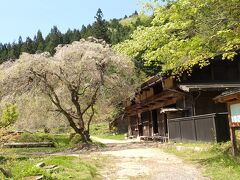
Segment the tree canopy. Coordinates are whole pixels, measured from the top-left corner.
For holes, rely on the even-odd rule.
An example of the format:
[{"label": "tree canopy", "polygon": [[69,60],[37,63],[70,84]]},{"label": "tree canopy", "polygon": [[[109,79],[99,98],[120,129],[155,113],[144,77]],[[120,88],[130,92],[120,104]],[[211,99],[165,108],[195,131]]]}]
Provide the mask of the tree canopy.
[{"label": "tree canopy", "polygon": [[178,76],[185,72],[191,73],[192,67],[196,65],[203,67],[209,64],[209,61],[218,55],[222,55],[222,59],[233,59],[240,47],[240,0],[232,0],[228,1],[222,0],[177,0],[175,1],[171,1],[164,5],[152,6],[154,11],[154,16],[150,27],[138,27],[131,36],[131,38],[116,46],[116,49],[132,57],[143,60],[145,66],[149,66],[160,67],[154,72],[157,73],[161,72],[170,74],[173,76]]},{"label": "tree canopy", "polygon": [[[15,102],[19,96],[40,97],[47,98],[55,108],[51,110],[63,115],[75,132],[81,135],[84,141],[89,141],[89,126],[96,112],[98,102],[102,102],[99,106],[117,104],[135,89],[134,66],[131,60],[115,53],[105,41],[90,37],[86,40],[82,39],[71,44],[57,47],[55,55],[51,57],[49,53],[35,54],[23,54],[17,61],[8,61],[0,66],[0,82],[1,86],[0,90],[2,99],[13,99]],[[54,121],[59,121],[56,117]]]}]

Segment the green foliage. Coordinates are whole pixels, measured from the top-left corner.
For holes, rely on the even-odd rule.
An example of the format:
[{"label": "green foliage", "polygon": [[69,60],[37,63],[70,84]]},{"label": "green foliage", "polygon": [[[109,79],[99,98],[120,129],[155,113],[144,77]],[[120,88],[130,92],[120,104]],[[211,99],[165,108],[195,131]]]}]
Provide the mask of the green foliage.
[{"label": "green foliage", "polygon": [[[15,158],[17,159],[8,158],[8,162],[5,162],[4,165],[8,170],[9,168],[13,176],[13,179],[22,179],[25,177],[38,175],[40,174],[44,176],[44,179],[52,180],[55,179],[92,179],[97,176],[96,170],[97,172],[97,168],[100,164],[100,160],[98,159],[89,159],[88,161],[79,159],[75,157],[67,156],[55,156],[57,157],[51,156],[53,157],[30,157],[32,158],[27,157]],[[39,162],[43,162],[47,165],[56,165],[60,168],[59,169],[51,173],[47,171],[42,168],[34,166]],[[1,175],[0,173],[0,178],[4,178]]]},{"label": "green foliage", "polygon": [[90,128],[90,132],[93,136],[97,136],[109,133],[109,127],[108,122],[101,122],[97,123],[93,123],[91,127]]},{"label": "green foliage", "polygon": [[151,66],[160,67],[158,73],[162,70],[163,73],[171,73],[172,76],[178,76],[186,71],[190,73],[193,66],[197,64],[201,67],[208,65],[210,60],[214,57],[220,54],[223,54],[223,59],[231,59],[237,54],[234,52],[240,48],[240,15],[239,11],[240,7],[240,0],[224,1],[226,0],[198,0],[194,1],[190,0],[178,0],[167,3],[166,5],[154,7],[154,17],[150,27],[140,27],[131,35],[131,39],[126,41],[121,44],[116,46],[116,49],[139,60],[143,58],[145,66]]},{"label": "green foliage", "polygon": [[125,135],[123,134],[117,134],[117,132],[113,132],[109,130],[109,126],[108,122],[100,122],[102,123],[98,123],[92,124],[92,126],[90,128],[90,133],[94,136],[98,136],[96,137],[102,138],[118,140],[123,140],[125,139]]},{"label": "green foliage", "polygon": [[82,143],[82,139],[80,134],[75,134],[71,139],[71,144],[75,145],[80,143],[81,141]]},{"label": "green foliage", "polygon": [[20,142],[56,142],[56,141],[53,135],[49,134],[42,134],[38,133],[34,134],[30,133],[25,132],[27,133],[22,133],[18,139],[17,141]]},{"label": "green foliage", "polygon": [[[25,135],[18,140],[16,141],[26,142],[26,141],[30,142],[37,141],[43,141],[47,142],[51,141],[54,142],[55,147],[31,148],[12,148],[6,149],[0,148],[0,154],[6,155],[10,154],[12,156],[13,154],[22,155],[27,154],[50,153],[60,152],[67,148],[71,147],[72,145],[70,142],[69,135],[67,134],[49,134],[38,133],[30,135]],[[1,160],[1,155],[0,157],[0,162]]]},{"label": "green foliage", "polygon": [[107,42],[109,43],[110,41],[109,36],[109,32],[108,28],[107,23],[103,18],[103,13],[101,9],[99,8],[97,12],[95,17],[93,17],[97,20],[93,23],[92,28],[92,32],[94,37],[98,39],[103,39]]},{"label": "green foliage", "polygon": [[3,110],[0,123],[0,128],[5,128],[13,124],[17,121],[18,117],[18,114],[16,105],[10,104],[6,104]]},{"label": "green foliage", "polygon": [[30,133],[24,132],[26,133],[22,133],[17,140],[19,142],[53,142],[55,143],[55,147],[59,148],[66,147],[70,146],[70,140],[71,140],[67,134],[57,134],[57,135],[45,133]]}]

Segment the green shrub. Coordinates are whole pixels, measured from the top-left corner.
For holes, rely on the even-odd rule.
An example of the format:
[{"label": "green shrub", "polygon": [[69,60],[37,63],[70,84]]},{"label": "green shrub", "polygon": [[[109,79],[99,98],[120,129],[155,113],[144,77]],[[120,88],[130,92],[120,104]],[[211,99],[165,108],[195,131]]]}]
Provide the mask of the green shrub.
[{"label": "green shrub", "polygon": [[93,135],[99,135],[108,134],[109,132],[109,127],[108,122],[102,122],[98,123],[93,123],[90,127],[90,134]]},{"label": "green shrub", "polygon": [[76,134],[72,137],[71,142],[71,144],[77,144],[81,142],[82,140],[82,139],[80,134]]},{"label": "green shrub", "polygon": [[0,121],[0,128],[5,128],[13,124],[17,121],[18,115],[17,109],[16,105],[10,104],[6,104],[3,110],[2,115]]},{"label": "green shrub", "polygon": [[27,133],[23,133],[23,135],[22,133],[17,141],[20,142],[55,142],[55,138],[49,134],[35,134]]},{"label": "green shrub", "polygon": [[7,159],[3,156],[0,156],[0,164],[3,164],[1,163]]},{"label": "green shrub", "polygon": [[77,133],[75,133],[70,133],[69,138],[70,142],[72,139],[76,134]]}]

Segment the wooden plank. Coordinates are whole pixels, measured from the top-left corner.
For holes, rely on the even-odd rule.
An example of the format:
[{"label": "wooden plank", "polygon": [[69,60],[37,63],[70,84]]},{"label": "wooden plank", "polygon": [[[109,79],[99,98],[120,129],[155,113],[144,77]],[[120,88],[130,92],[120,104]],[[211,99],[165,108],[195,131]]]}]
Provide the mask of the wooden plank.
[{"label": "wooden plank", "polygon": [[174,87],[174,80],[171,78],[166,78],[168,79],[164,79],[163,82],[163,88],[166,89],[170,89]]},{"label": "wooden plank", "polygon": [[8,148],[25,148],[40,147],[54,147],[54,143],[52,142],[31,142],[25,143],[20,142],[18,143],[5,143],[3,146],[3,147]]}]

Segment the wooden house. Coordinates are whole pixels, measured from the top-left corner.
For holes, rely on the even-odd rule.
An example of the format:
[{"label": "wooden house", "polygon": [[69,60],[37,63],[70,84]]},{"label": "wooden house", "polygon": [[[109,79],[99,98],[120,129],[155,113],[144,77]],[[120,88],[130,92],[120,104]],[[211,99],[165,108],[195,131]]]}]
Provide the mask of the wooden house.
[{"label": "wooden house", "polygon": [[168,139],[179,141],[200,141],[217,142],[229,140],[229,127],[227,115],[227,108],[225,104],[215,103],[214,98],[219,95],[224,91],[234,88],[240,87],[240,66],[239,55],[233,61],[216,59],[211,61],[209,65],[203,68],[195,67],[192,70],[191,76],[188,76],[186,72],[181,76],[180,81],[167,77],[155,76],[143,83],[136,92],[134,97],[131,98],[124,103],[125,111],[129,124],[129,136],[148,138]]}]

